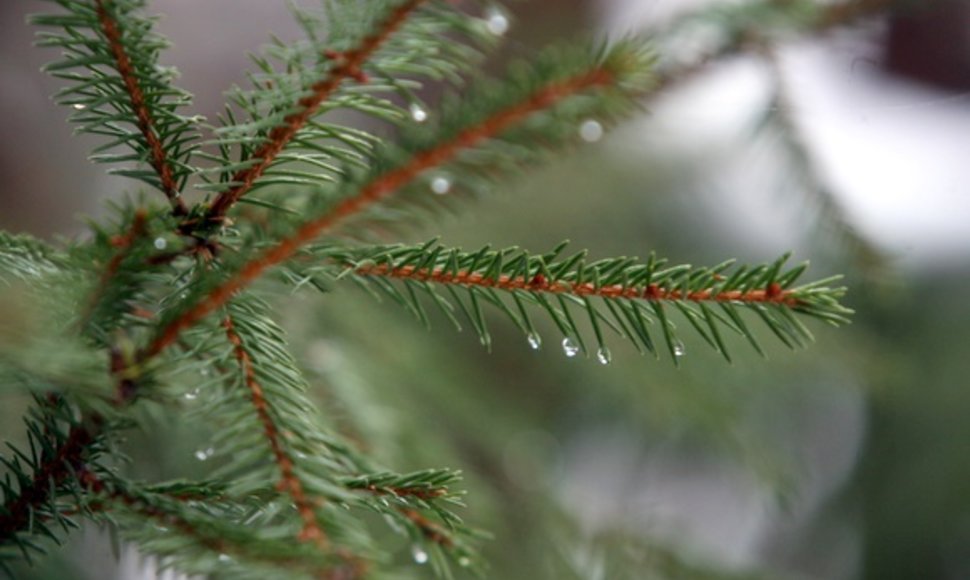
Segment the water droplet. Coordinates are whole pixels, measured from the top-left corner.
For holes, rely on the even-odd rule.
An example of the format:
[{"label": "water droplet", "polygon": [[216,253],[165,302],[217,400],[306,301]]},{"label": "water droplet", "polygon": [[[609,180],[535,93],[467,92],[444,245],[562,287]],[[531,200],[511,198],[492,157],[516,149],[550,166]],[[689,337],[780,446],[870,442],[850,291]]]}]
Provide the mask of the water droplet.
[{"label": "water droplet", "polygon": [[541,346],[541,336],[537,333],[533,332],[528,334],[527,339],[529,346],[534,350],[539,350]]},{"label": "water droplet", "polygon": [[218,555],[218,560],[221,562],[228,562],[232,561],[232,558],[226,554],[222,553]]},{"label": "water droplet", "polygon": [[679,340],[675,340],[672,345],[673,351],[675,356],[680,357],[684,356],[686,353],[686,348],[684,344]]},{"label": "water droplet", "polygon": [[428,562],[429,558],[428,553],[422,549],[419,545],[415,544],[411,550],[414,561],[418,564],[424,564]]},{"label": "water droplet", "polygon": [[420,123],[425,122],[428,118],[428,112],[424,109],[417,103],[412,103],[409,107],[410,116],[415,122]]},{"label": "water droplet", "polygon": [[200,392],[198,388],[194,389],[194,390],[187,392],[183,395],[184,399],[189,400],[196,400]]},{"label": "water droplet", "polygon": [[194,455],[200,461],[205,461],[209,458],[214,454],[214,450],[211,446],[209,448],[197,450]]},{"label": "water droplet", "polygon": [[82,110],[86,109],[86,105],[79,103],[75,103],[71,106],[76,110]]},{"label": "water droplet", "polygon": [[451,187],[451,181],[447,178],[443,176],[437,176],[432,179],[431,184],[431,189],[435,194],[442,195],[446,194],[450,191]]},{"label": "water droplet", "polygon": [[168,242],[165,241],[165,238],[155,238],[155,249],[158,250],[164,250],[167,246],[168,248]]},{"label": "water droplet", "polygon": [[579,132],[580,137],[585,141],[590,143],[599,141],[604,136],[604,130],[602,125],[598,121],[591,119],[585,121],[580,125]]},{"label": "water droplet", "polygon": [[562,347],[564,352],[566,356],[571,358],[576,356],[579,352],[580,348],[572,338],[567,337],[562,340]]},{"label": "water droplet", "polygon": [[612,359],[612,355],[610,351],[607,347],[603,346],[598,349],[596,355],[597,359],[600,364],[606,365],[610,364]]},{"label": "water droplet", "polygon": [[486,26],[489,32],[497,36],[502,36],[507,32],[510,26],[510,22],[508,16],[499,8],[494,6],[489,8],[485,15]]},{"label": "water droplet", "polygon": [[471,565],[471,560],[470,558],[466,556],[462,556],[457,561],[459,566],[467,568]]}]

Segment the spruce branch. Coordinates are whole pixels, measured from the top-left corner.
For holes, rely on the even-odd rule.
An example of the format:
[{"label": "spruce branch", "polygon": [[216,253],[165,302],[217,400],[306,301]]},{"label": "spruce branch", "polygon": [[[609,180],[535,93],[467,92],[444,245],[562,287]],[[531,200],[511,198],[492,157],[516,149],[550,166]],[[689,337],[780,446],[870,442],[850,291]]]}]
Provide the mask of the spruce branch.
[{"label": "spruce branch", "polygon": [[137,125],[147,145],[150,156],[150,163],[158,175],[162,190],[172,206],[174,215],[179,216],[187,214],[187,208],[183,201],[164,147],[158,135],[135,70],[122,42],[122,34],[119,29],[117,19],[111,14],[106,6],[106,0],[95,0],[98,19],[115,61],[115,66],[123,82],[131,103],[131,107],[137,119]]},{"label": "spruce branch", "polygon": [[[152,31],[152,20],[139,14],[146,0],[52,0],[64,9],[63,13],[32,16],[32,23],[39,26],[57,28],[58,32],[39,31],[37,45],[60,48],[63,52],[61,59],[46,66],[45,70],[53,76],[66,80],[70,84],[55,95],[56,100],[74,109],[71,119],[78,124],[78,131],[107,137],[109,141],[95,149],[92,159],[98,162],[146,162],[152,169],[116,169],[111,172],[138,179],[164,192],[176,215],[184,215],[188,212],[180,193],[186,178],[196,170],[187,163],[195,147],[197,136],[193,126],[197,119],[181,116],[177,110],[190,103],[190,96],[172,85],[175,70],[158,66],[159,51],[168,44]],[[120,146],[130,148],[134,153],[106,153]]]},{"label": "spruce branch", "polygon": [[[689,60],[658,63],[657,80],[651,95],[659,95],[703,73],[712,65],[738,55],[761,52],[766,43],[783,41],[793,37],[820,36],[840,27],[854,25],[867,18],[882,14],[894,4],[894,0],[846,0],[831,3],[767,0],[753,0],[730,5],[717,4],[691,12],[653,32],[659,46],[675,45],[681,36],[690,36],[692,26],[717,24],[719,41],[698,56]],[[675,46],[661,53],[678,54]]]},{"label": "spruce branch", "polygon": [[[77,525],[72,518],[76,511],[86,509],[78,487],[77,474],[87,463],[96,462],[103,449],[101,443],[101,424],[96,421],[82,423],[77,419],[76,410],[65,398],[55,394],[35,395],[35,405],[25,421],[30,452],[26,453],[8,444],[14,455],[8,458],[0,455],[0,463],[7,471],[0,485],[3,500],[0,506],[0,565],[15,556],[14,548],[29,562],[32,553],[43,554],[46,550],[35,541],[40,537],[60,544],[59,533],[65,533]],[[66,496],[76,497],[77,503],[69,505],[60,499]],[[60,532],[52,526],[52,522],[61,528]]]},{"label": "spruce branch", "polygon": [[[535,349],[541,341],[525,305],[540,306],[564,334],[564,347],[571,357],[581,349],[589,353],[581,330],[570,313],[570,306],[585,311],[598,344],[597,357],[604,365],[612,360],[600,326],[608,326],[641,349],[658,354],[649,327],[656,321],[675,362],[684,348],[664,308],[676,309],[710,346],[730,360],[721,330],[731,330],[748,338],[759,352],[763,351],[738,310],[753,311],[784,344],[794,348],[813,336],[795,317],[793,313],[835,324],[845,324],[851,311],[837,303],[846,289],[827,287],[833,279],[795,286],[808,264],[785,269],[786,255],[774,263],[755,266],[735,266],[731,260],[707,269],[683,265],[668,266],[667,261],[652,256],[644,263],[625,257],[588,262],[585,251],[559,260],[566,243],[543,255],[531,255],[518,248],[495,250],[485,247],[475,253],[444,247],[435,240],[420,246],[381,246],[328,254],[328,259],[344,266],[342,272],[329,265],[307,270],[308,275],[324,274],[334,279],[349,277],[366,287],[386,293],[427,323],[427,315],[418,295],[423,294],[460,328],[454,312],[461,311],[486,345],[491,344],[480,301],[494,304],[524,332]],[[406,292],[397,291],[387,280],[402,282]],[[447,288],[452,300],[438,294],[436,287]],[[465,289],[467,300],[461,300],[454,287]]]},{"label": "spruce branch", "polygon": [[777,139],[782,145],[782,149],[787,155],[791,171],[785,171],[811,199],[818,207],[820,219],[834,228],[836,241],[841,243],[863,268],[870,268],[886,261],[882,251],[859,233],[830,185],[825,182],[813,153],[796,118],[797,108],[776,47],[768,46],[763,52],[774,85],[772,99],[758,128],[762,132]]},{"label": "spruce branch", "polygon": [[[363,577],[367,567],[365,562],[348,554],[333,555],[302,543],[293,544],[286,536],[267,537],[247,530],[244,526],[225,522],[251,518],[250,510],[242,505],[218,504],[218,510],[210,503],[208,510],[195,509],[192,503],[164,494],[155,493],[114,477],[107,479],[91,470],[80,471],[80,480],[94,496],[124,510],[113,517],[119,519],[122,532],[133,538],[137,538],[147,552],[178,561],[187,570],[198,573],[210,573],[231,567],[239,578],[258,578],[284,570],[298,578],[337,579],[354,579]],[[163,535],[145,533],[142,517],[152,520]],[[129,521],[124,512],[136,516]],[[200,559],[199,549],[206,557]]]},{"label": "spruce branch", "polygon": [[252,164],[236,173],[231,180],[237,185],[222,193],[210,204],[206,217],[207,222],[216,223],[221,222],[229,208],[251,189],[254,182],[258,179],[303,126],[314,116],[322,103],[346,80],[353,79],[364,84],[367,80],[361,66],[370,58],[425,0],[407,0],[391,10],[384,22],[377,30],[365,37],[357,47],[341,53],[330,53],[328,58],[335,62],[324,78],[310,86],[311,95],[300,98],[295,107],[296,111],[283,118],[282,123],[271,130],[266,141],[250,156]]},{"label": "spruce branch", "polygon": [[[376,235],[385,224],[412,225],[419,210],[442,208],[582,138],[632,113],[656,88],[653,53],[632,38],[592,51],[576,46],[545,51],[500,79],[486,79],[475,70],[480,48],[492,45],[501,30],[446,3],[417,0],[322,0],[322,15],[294,9],[308,38],[290,44],[275,40],[256,61],[252,90],[231,89],[222,126],[214,129],[214,153],[198,152],[197,119],[178,113],[190,97],[173,86],[174,72],[157,64],[165,41],[153,33],[144,0],[56,0],[62,13],[33,18],[57,32],[41,32],[39,43],[65,52],[47,71],[69,82],[56,98],[74,109],[78,130],[108,137],[93,158],[100,162],[139,162],[149,167],[118,170],[163,191],[172,209],[124,208],[117,223],[94,228],[94,237],[59,252],[35,240],[0,233],[0,284],[25,290],[43,311],[0,326],[0,385],[40,393],[26,414],[28,448],[0,458],[6,474],[0,485],[0,560],[44,551],[37,538],[57,539],[81,516],[113,525],[142,550],[187,573],[238,577],[361,578],[387,560],[371,523],[382,521],[414,542],[414,559],[449,577],[448,561],[467,568],[478,560],[476,541],[481,537],[452,510],[462,504],[459,471],[437,468],[399,473],[378,465],[334,430],[312,400],[307,382],[269,305],[245,291],[271,269],[323,289],[347,279],[386,294],[427,322],[428,300],[456,323],[462,314],[486,344],[490,341],[483,305],[493,304],[539,346],[532,312],[547,316],[561,332],[568,356],[585,350],[592,332],[600,362],[611,361],[604,337],[607,326],[645,352],[658,353],[662,339],[675,362],[684,351],[675,317],[729,359],[724,331],[742,335],[761,351],[748,319],[758,316],[782,343],[795,347],[811,339],[802,317],[842,325],[851,312],[839,303],[845,292],[829,279],[798,285],[806,266],[785,266],[787,256],[769,264],[736,267],[731,261],[708,268],[621,257],[589,262],[584,252],[561,258],[564,244],[541,256],[512,249],[468,252],[438,244],[361,246],[344,243]],[[148,485],[121,476],[124,454],[107,444],[128,428],[148,426],[147,415],[186,411],[212,429],[198,460],[214,459],[205,479]],[[868,0],[841,5],[837,18],[818,5],[809,17],[799,16],[801,3],[762,1],[740,8],[713,59],[762,42],[743,10],[752,7],[784,17],[783,30],[815,32],[859,15]],[[345,108],[398,126],[393,140],[324,120],[327,113]],[[429,79],[455,84],[433,110],[424,110],[415,92]],[[190,210],[180,195],[193,175],[215,196]],[[237,202],[276,212],[280,220],[227,219]],[[660,86],[694,68],[664,68]],[[158,222],[182,235],[151,239]],[[213,163],[207,170],[189,164],[195,154]]]},{"label": "spruce branch", "polygon": [[343,220],[360,212],[390,196],[413,181],[425,171],[447,164],[463,152],[513,129],[533,115],[544,111],[572,97],[601,90],[616,90],[627,102],[641,87],[641,81],[631,83],[631,79],[641,79],[647,64],[639,48],[622,42],[583,70],[566,77],[553,78],[538,86],[521,98],[456,131],[446,139],[419,151],[397,165],[369,179],[352,195],[345,198],[319,216],[302,224],[294,233],[246,263],[227,279],[210,290],[190,307],[178,313],[162,327],[140,355],[141,360],[151,359],[175,342],[182,331],[192,326],[225,303],[236,293],[257,279],[267,270],[293,257],[300,249]]},{"label": "spruce branch", "polygon": [[63,257],[53,248],[41,241],[28,235],[22,234],[13,235],[6,232],[0,231],[0,281],[6,286],[10,286],[17,282],[32,282],[43,276],[57,273],[63,267]]},{"label": "spruce branch", "polygon": [[117,275],[122,263],[128,255],[132,245],[140,238],[146,234],[147,212],[143,210],[135,211],[135,213],[128,230],[125,234],[117,236],[111,239],[111,245],[117,248],[116,254],[109,260],[101,274],[96,290],[90,297],[88,306],[80,319],[79,327],[83,330],[87,328],[98,306],[104,299],[113,278]]},{"label": "spruce branch", "polygon": [[317,520],[313,505],[305,493],[302,483],[295,473],[293,467],[293,461],[280,442],[281,433],[269,412],[266,398],[263,389],[257,379],[251,356],[245,347],[242,340],[235,330],[231,316],[227,316],[224,320],[223,325],[228,339],[233,346],[235,354],[244,375],[244,381],[251,393],[252,401],[281,474],[279,486],[292,497],[304,525],[297,539],[313,542],[322,548],[326,547],[326,537]]}]

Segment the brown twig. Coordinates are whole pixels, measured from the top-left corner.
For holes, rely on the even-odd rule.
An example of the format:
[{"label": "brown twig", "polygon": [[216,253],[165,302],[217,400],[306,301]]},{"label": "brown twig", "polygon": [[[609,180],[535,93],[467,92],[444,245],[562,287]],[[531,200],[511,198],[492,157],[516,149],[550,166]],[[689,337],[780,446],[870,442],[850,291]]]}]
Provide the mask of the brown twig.
[{"label": "brown twig", "polygon": [[300,541],[312,541],[322,548],[326,548],[326,537],[317,520],[313,502],[307,496],[300,480],[294,471],[293,461],[280,442],[280,432],[269,412],[269,406],[261,386],[257,380],[251,357],[245,348],[241,338],[235,330],[231,316],[227,316],[223,322],[227,337],[234,348],[235,355],[243,371],[245,383],[251,394],[251,399],[273,453],[274,459],[281,472],[280,488],[292,497],[303,523],[299,537]]},{"label": "brown twig", "polygon": [[541,88],[524,101],[500,111],[478,124],[464,130],[451,140],[417,154],[405,165],[380,175],[370,181],[355,195],[345,199],[323,215],[304,224],[291,237],[281,240],[278,244],[244,265],[234,276],[215,288],[204,298],[164,327],[140,355],[142,360],[154,357],[174,342],[182,331],[192,326],[225,303],[238,291],[252,282],[268,269],[292,257],[299,249],[342,220],[387,197],[416,178],[422,172],[450,161],[461,151],[499,134],[534,113],[548,108],[564,98],[594,87],[607,86],[613,82],[614,76],[604,68],[596,68],[588,72]]},{"label": "brown twig", "polygon": [[299,110],[285,117],[281,125],[274,127],[270,132],[267,140],[249,157],[256,163],[237,172],[231,180],[238,184],[219,195],[210,206],[205,220],[209,223],[221,222],[229,208],[251,189],[254,183],[263,173],[295,135],[317,111],[322,103],[347,79],[365,80],[361,68],[366,62],[392,35],[425,0],[408,0],[393,10],[381,26],[373,33],[362,40],[359,46],[346,52],[328,55],[335,64],[329,71],[327,76],[310,87],[311,94],[300,99],[297,103]]},{"label": "brown twig", "polygon": [[619,285],[597,286],[591,283],[577,283],[565,281],[549,282],[541,276],[530,278],[503,275],[493,279],[476,272],[448,272],[443,269],[418,269],[412,266],[393,267],[383,264],[356,268],[355,273],[364,276],[379,276],[467,286],[480,286],[508,290],[522,290],[532,292],[570,294],[577,296],[596,296],[604,298],[644,299],[654,301],[669,301],[684,300],[698,302],[752,302],[781,304],[795,307],[800,303],[791,290],[783,290],[776,282],[767,288],[743,291],[728,291],[716,292],[710,289],[699,290],[685,293],[681,289],[665,288],[652,283],[646,286],[627,286]]},{"label": "brown twig", "polygon": [[121,33],[115,20],[105,6],[106,0],[96,0],[96,9],[101,28],[107,40],[114,57],[116,68],[124,84],[137,120],[137,126],[148,146],[151,158],[150,163],[159,177],[162,190],[172,206],[174,215],[183,216],[188,213],[172,171],[164,146],[158,136],[142,90],[138,80],[138,76],[121,41]]}]

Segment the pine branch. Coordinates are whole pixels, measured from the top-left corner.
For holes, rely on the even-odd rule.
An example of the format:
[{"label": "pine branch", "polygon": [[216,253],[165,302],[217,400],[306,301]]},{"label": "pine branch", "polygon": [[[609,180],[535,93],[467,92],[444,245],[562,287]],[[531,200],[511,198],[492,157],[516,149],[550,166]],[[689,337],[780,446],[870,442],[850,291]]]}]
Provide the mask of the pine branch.
[{"label": "pine branch", "polygon": [[269,132],[268,139],[249,157],[256,162],[237,172],[231,180],[238,184],[219,195],[211,204],[205,219],[210,223],[221,222],[229,208],[251,189],[254,182],[258,179],[303,126],[314,116],[322,103],[346,80],[353,79],[364,84],[367,80],[362,71],[362,66],[370,58],[425,0],[407,0],[392,10],[380,27],[362,40],[356,48],[329,56],[335,63],[324,78],[310,86],[311,95],[303,97],[296,103],[297,112],[292,113],[283,118],[283,124],[276,126]]},{"label": "pine branch", "polygon": [[[390,196],[426,171],[452,161],[461,153],[513,129],[533,115],[551,108],[568,98],[598,90],[615,90],[630,99],[628,83],[643,74],[645,63],[639,49],[627,44],[622,44],[615,47],[597,62],[567,78],[554,78],[539,86],[519,100],[495,111],[458,131],[445,140],[418,152],[402,163],[375,176],[361,186],[354,195],[344,199],[318,217],[302,224],[295,233],[246,263],[232,276],[209,291],[189,308],[179,313],[162,327],[151,342],[140,354],[140,360],[151,359],[175,342],[182,331],[192,326],[225,303],[237,292],[250,284],[270,268],[290,259],[299,250],[341,221],[360,212]],[[640,83],[634,83],[635,89],[640,89]]]},{"label": "pine branch", "polygon": [[101,28],[115,61],[115,66],[123,82],[130,99],[131,107],[137,120],[137,126],[145,140],[151,157],[150,163],[158,175],[162,190],[172,206],[174,215],[178,216],[187,215],[187,209],[182,199],[162,142],[159,138],[134,68],[123,43],[116,18],[110,13],[105,4],[106,0],[96,0],[96,9]]},{"label": "pine branch", "polygon": [[[597,358],[605,365],[612,359],[601,329],[604,324],[646,351],[658,353],[648,327],[656,320],[674,361],[684,352],[682,344],[664,306],[678,310],[709,345],[731,360],[720,330],[728,329],[746,337],[759,352],[763,352],[738,309],[754,311],[783,343],[793,348],[812,338],[811,333],[791,314],[796,313],[835,324],[844,324],[850,311],[837,303],[845,288],[827,288],[830,279],[795,287],[807,264],[784,270],[786,256],[769,265],[733,267],[732,260],[710,268],[697,268],[687,265],[667,266],[666,261],[652,257],[644,264],[632,258],[614,258],[588,263],[584,252],[557,261],[565,242],[546,255],[530,255],[517,248],[468,252],[440,246],[434,240],[421,246],[381,246],[346,252],[330,251],[326,258],[346,268],[338,273],[333,265],[307,270],[308,275],[324,274],[336,279],[347,277],[388,294],[427,323],[428,319],[418,294],[427,294],[433,303],[460,328],[453,311],[460,309],[487,346],[491,341],[480,305],[481,300],[495,305],[524,332],[535,349],[541,341],[525,306],[540,306],[564,334],[563,347],[569,356],[588,350],[582,332],[570,312],[569,304],[584,310],[598,343]],[[385,280],[403,282],[406,292],[399,292]],[[449,290],[451,301],[437,293],[435,286]],[[452,288],[464,288],[470,307]],[[515,306],[508,306],[502,296],[510,298]]]},{"label": "pine branch", "polygon": [[257,380],[251,356],[245,348],[242,340],[235,330],[231,316],[227,316],[223,323],[228,338],[234,349],[236,358],[243,371],[245,384],[250,390],[253,403],[281,474],[280,488],[290,494],[303,521],[303,527],[298,538],[299,540],[313,542],[322,548],[326,546],[326,537],[317,520],[313,505],[306,495],[301,481],[294,472],[292,459],[284,449],[280,441],[280,432],[268,410],[269,405],[264,395],[263,389]]}]

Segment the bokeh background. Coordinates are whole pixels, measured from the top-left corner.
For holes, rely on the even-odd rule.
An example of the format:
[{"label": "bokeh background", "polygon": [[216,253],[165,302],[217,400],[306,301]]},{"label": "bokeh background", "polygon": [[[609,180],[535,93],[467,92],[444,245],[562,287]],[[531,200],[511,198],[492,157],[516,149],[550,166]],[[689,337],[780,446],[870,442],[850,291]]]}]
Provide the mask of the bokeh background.
[{"label": "bokeh background", "polygon": [[[657,253],[679,263],[713,264],[733,256],[744,262],[770,260],[791,249],[796,260],[812,260],[811,277],[843,272],[856,321],[844,330],[813,326],[818,342],[805,352],[771,348],[765,361],[738,343],[733,366],[691,341],[680,371],[616,344],[610,366],[564,357],[551,326],[538,352],[501,317],[492,320],[493,352],[485,352],[472,333],[457,334],[442,320],[429,332],[405,313],[353,290],[290,299],[280,304],[298,354],[318,388],[321,408],[393,468],[458,467],[467,473],[469,521],[495,534],[486,547],[494,578],[675,578],[970,579],[970,280],[970,2],[944,0],[819,36],[780,43],[771,53],[725,59],[646,104],[646,111],[602,140],[531,172],[493,197],[413,237],[469,247],[518,245],[539,253],[567,238],[596,257]],[[48,98],[59,86],[38,69],[54,55],[34,48],[25,14],[49,9],[45,2],[0,2],[0,227],[49,238],[84,236],[86,216],[104,216],[104,203],[138,187],[85,161],[95,139],[72,136],[66,117]],[[214,120],[227,87],[244,81],[250,52],[274,35],[290,39],[298,34],[284,3],[261,0],[154,1],[162,31],[175,43],[164,60],[182,71],[181,84],[196,95],[196,111]],[[663,29],[670,18],[725,2],[658,0],[535,0],[513,3],[508,44],[497,60],[526,56],[549,41]],[[91,528],[24,578],[153,578],[157,571],[127,549],[116,563],[107,536]],[[132,450],[147,478],[201,475],[209,467],[193,458],[206,434],[189,425],[171,425],[154,434],[132,434]],[[0,436],[16,439],[21,402],[7,397],[0,404]],[[669,45],[690,57],[691,43]]]}]

